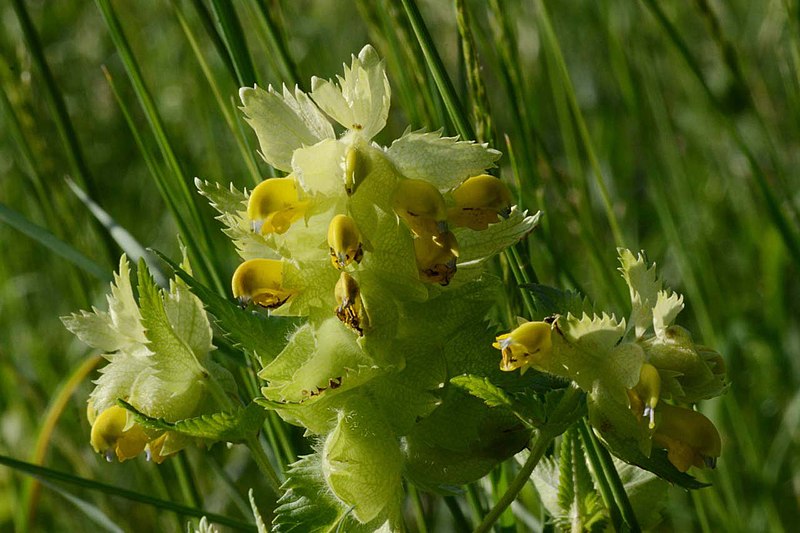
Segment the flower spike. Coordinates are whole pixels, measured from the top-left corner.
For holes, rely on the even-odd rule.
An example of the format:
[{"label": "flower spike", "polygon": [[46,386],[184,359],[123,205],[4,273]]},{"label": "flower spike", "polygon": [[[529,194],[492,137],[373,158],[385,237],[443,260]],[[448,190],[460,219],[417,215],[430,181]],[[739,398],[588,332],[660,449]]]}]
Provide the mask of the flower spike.
[{"label": "flower spike", "polygon": [[294,292],[282,288],[283,264],[280,260],[266,259],[251,259],[241,264],[234,273],[232,280],[232,293],[243,304],[252,301],[258,305],[272,309],[281,306]]},{"label": "flower spike", "polygon": [[330,253],[331,261],[334,267],[341,270],[354,261],[359,264],[363,256],[363,252],[361,239],[361,235],[354,220],[350,217],[346,215],[339,214],[334,217],[329,224],[327,237]]},{"label": "flower spike", "polygon": [[309,201],[301,201],[299,198],[296,179],[292,175],[282,178],[268,178],[255,187],[250,196],[248,203],[247,214],[252,223],[253,230],[262,234],[276,233],[280,234],[285,233],[294,222],[302,218],[309,205]]},{"label": "flower spike", "polygon": [[448,221],[455,226],[466,227],[475,230],[486,230],[488,225],[498,221],[498,215],[507,219],[511,211],[512,199],[511,193],[506,185],[498,178],[485,174],[468,178],[468,179],[453,191],[452,195],[456,205],[448,210]]}]

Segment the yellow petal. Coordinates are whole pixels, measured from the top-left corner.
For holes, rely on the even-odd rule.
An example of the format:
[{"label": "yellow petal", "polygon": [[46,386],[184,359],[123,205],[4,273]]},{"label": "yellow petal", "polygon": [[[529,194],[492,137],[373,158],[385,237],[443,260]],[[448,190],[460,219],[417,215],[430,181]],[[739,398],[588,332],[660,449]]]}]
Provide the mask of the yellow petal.
[{"label": "yellow petal", "polygon": [[660,415],[653,439],[655,445],[667,449],[669,459],[680,471],[685,471],[692,465],[702,468],[708,466],[714,468],[717,459],[721,454],[721,441],[718,431],[712,422],[699,412],[689,409],[663,404],[659,410]]},{"label": "yellow petal", "polygon": [[286,302],[293,292],[282,288],[283,274],[283,264],[281,260],[265,259],[251,259],[241,264],[234,273],[232,280],[232,289],[234,297],[245,303],[251,301],[258,305],[269,308],[276,308]]},{"label": "yellow petal", "polygon": [[497,222],[499,216],[507,217],[510,212],[512,197],[508,187],[498,178],[485,174],[469,178],[453,191],[452,195],[456,206],[448,210],[448,221],[455,226],[467,227],[474,230],[485,230],[489,224]]},{"label": "yellow petal", "polygon": [[283,233],[287,231],[292,223],[302,218],[310,202],[300,200],[296,180],[292,175],[282,178],[271,178],[262,182],[252,191],[248,203],[247,216],[253,223],[253,228],[263,234],[272,233]]},{"label": "yellow petal", "polygon": [[346,215],[339,214],[332,219],[329,225],[327,236],[332,265],[338,269],[342,269],[352,262],[359,263],[363,256],[363,252],[361,239],[361,235],[354,220],[350,217]]},{"label": "yellow petal", "polygon": [[124,408],[115,405],[108,408],[97,415],[92,426],[90,441],[95,451],[102,454],[110,461],[115,453],[120,462],[132,458],[144,450],[148,438],[141,426],[134,424],[126,430],[128,413]]},{"label": "yellow petal", "polygon": [[446,222],[447,214],[444,199],[438,189],[427,181],[415,179],[403,179],[399,183],[393,194],[393,208],[395,212],[408,226],[416,236],[433,235],[438,235],[446,231]]},{"label": "yellow petal", "polygon": [[426,234],[414,239],[415,256],[421,279],[425,281],[445,285],[449,284],[456,271],[456,260],[458,256],[458,248],[456,239],[452,232],[446,231],[435,237]]}]

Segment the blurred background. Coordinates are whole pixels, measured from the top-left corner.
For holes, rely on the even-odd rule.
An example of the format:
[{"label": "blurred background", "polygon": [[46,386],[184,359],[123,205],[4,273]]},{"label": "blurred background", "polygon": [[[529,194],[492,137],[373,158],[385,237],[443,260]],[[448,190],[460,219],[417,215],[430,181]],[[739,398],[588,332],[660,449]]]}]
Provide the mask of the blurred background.
[{"label": "blurred background", "polygon": [[[645,250],[670,286],[684,294],[688,305],[677,321],[724,355],[732,386],[725,396],[701,406],[723,434],[723,454],[716,470],[699,475],[714,486],[694,493],[671,490],[662,529],[686,531],[791,530],[800,520],[800,322],[800,4],[797,0],[660,2],[654,1],[417,1],[478,137],[504,152],[500,171],[516,187],[525,208],[544,211],[543,223],[526,244],[527,257],[542,283],[581,290],[603,308],[626,316],[627,291],[616,270],[616,245]],[[209,452],[194,450],[158,469],[143,460],[108,465],[90,449],[85,409],[97,358],[65,330],[58,317],[95,305],[104,309],[107,283],[129,238],[117,242],[68,184],[67,177],[137,242],[178,258],[178,234],[189,247],[199,277],[223,288],[239,259],[191,182],[194,177],[247,188],[273,172],[255,154],[256,142],[237,108],[239,85],[298,84],[308,90],[310,76],[332,77],[368,42],[386,59],[393,96],[391,122],[376,140],[385,144],[411,126],[455,133],[402,9],[389,0],[245,0],[220,11],[221,2],[198,0],[143,2],[9,0],[0,7],[0,455],[246,519],[246,488],[264,486],[245,453],[218,445]],[[132,503],[104,492],[51,482],[37,488],[25,474],[0,466],[0,529],[81,530],[88,502],[124,530],[178,530],[184,522],[156,507]]]}]

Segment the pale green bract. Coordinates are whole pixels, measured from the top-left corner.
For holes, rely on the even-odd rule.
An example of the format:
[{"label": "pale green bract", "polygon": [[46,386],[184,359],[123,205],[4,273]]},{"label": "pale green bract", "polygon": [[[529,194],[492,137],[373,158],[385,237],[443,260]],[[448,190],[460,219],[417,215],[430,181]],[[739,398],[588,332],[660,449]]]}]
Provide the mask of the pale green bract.
[{"label": "pale green bract", "polygon": [[[201,301],[180,281],[172,280],[168,291],[157,288],[142,262],[139,266],[139,302],[134,298],[127,257],[123,254],[108,297],[109,312],[93,309],[91,313],[83,311],[61,318],[66,327],[86,344],[102,351],[109,364],[102,368],[90,397],[90,404],[95,412],[100,413],[116,404],[118,399],[124,400],[141,412],[151,417],[173,422],[221,410],[226,407],[211,399],[210,387],[232,390],[235,386],[229,373],[211,360],[210,354],[213,349],[211,327]],[[187,439],[169,432],[160,453],[164,455],[173,453],[186,445]],[[133,425],[133,417],[129,414],[128,424]]]},{"label": "pale green bract", "polygon": [[[317,458],[303,460],[290,474],[275,523],[277,532],[302,518],[304,530],[331,530],[334,520],[349,520],[373,529],[400,529],[403,475],[429,488],[475,480],[525,444],[526,436],[513,416],[498,415],[448,383],[450,377],[467,372],[498,376],[500,372],[490,356],[492,333],[484,320],[488,311],[503,295],[502,284],[483,269],[483,262],[524,238],[538,223],[539,214],[530,215],[516,208],[483,231],[454,228],[459,251],[458,269],[446,288],[422,280],[415,253],[415,236],[394,211],[393,192],[404,179],[426,180],[439,190],[447,205],[453,205],[452,190],[471,176],[484,174],[501,155],[486,145],[445,137],[439,132],[408,131],[386,149],[371,141],[387,122],[391,92],[382,62],[371,46],[366,46],[334,82],[313,77],[310,97],[299,91],[245,88],[240,91],[244,113],[256,133],[264,160],[295,177],[305,214],[282,233],[257,234],[247,216],[248,192],[197,181],[198,188],[212,203],[242,259],[279,259],[283,262],[281,286],[293,295],[271,314],[304,317],[307,322],[290,335],[285,349],[272,360],[265,360],[259,376],[267,382],[258,401],[321,440]],[[366,322],[362,336],[335,317],[335,287],[340,274],[328,257],[327,227],[336,214],[350,215],[359,229],[364,252],[363,259],[344,268],[357,285]],[[312,487],[324,487],[330,498],[307,499]],[[345,130],[337,137],[323,115],[328,115]],[[316,504],[320,512],[305,511]],[[434,424],[422,423],[433,415]]]}]

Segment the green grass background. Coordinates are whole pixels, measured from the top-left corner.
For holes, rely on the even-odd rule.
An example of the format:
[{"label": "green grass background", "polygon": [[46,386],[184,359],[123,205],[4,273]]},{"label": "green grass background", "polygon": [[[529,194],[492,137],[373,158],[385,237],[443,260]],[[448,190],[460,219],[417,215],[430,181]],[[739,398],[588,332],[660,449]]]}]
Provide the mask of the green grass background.
[{"label": "green grass background", "polygon": [[[605,308],[625,314],[626,290],[616,270],[616,245],[645,250],[671,286],[686,295],[688,305],[678,321],[724,355],[732,385],[726,396],[702,405],[722,433],[723,453],[717,470],[699,474],[715,486],[692,494],[671,491],[663,530],[789,531],[800,519],[800,266],[800,5],[796,0],[659,2],[655,0],[572,1],[526,0],[459,1],[419,0],[418,5],[475,134],[505,153],[500,171],[517,186],[523,206],[544,211],[543,223],[522,251],[543,284],[580,289]],[[191,182],[194,177],[249,187],[272,172],[255,154],[255,139],[236,108],[240,84],[299,84],[308,90],[310,76],[333,77],[365,43],[372,43],[386,59],[394,99],[389,124],[376,140],[386,144],[407,127],[465,131],[451,116],[400,4],[390,1],[316,0],[218,2],[214,1],[110,2],[64,2],[13,0],[0,4],[0,388],[0,454],[246,520],[246,488],[253,486],[267,508],[270,499],[245,451],[217,446],[209,452],[193,451],[158,468],[148,463],[105,464],[89,447],[85,403],[90,387],[89,351],[63,328],[58,317],[94,305],[104,307],[105,282],[123,250],[65,183],[68,176],[140,244],[178,256],[178,233],[188,247],[198,276],[223,291],[238,259]],[[28,476],[0,466],[0,529],[76,530],[91,512],[102,525],[106,516],[124,530],[177,530],[186,517],[97,491],[51,481],[34,493]],[[433,529],[447,520],[441,504],[423,497]],[[297,431],[284,428],[297,453],[305,449]],[[479,486],[469,494],[489,506],[491,497]],[[138,88],[129,75],[134,65],[141,76]]]}]

